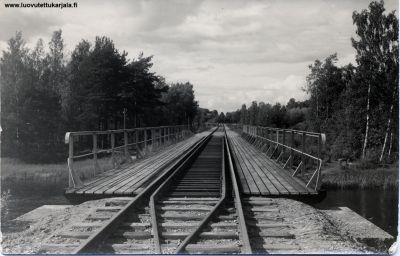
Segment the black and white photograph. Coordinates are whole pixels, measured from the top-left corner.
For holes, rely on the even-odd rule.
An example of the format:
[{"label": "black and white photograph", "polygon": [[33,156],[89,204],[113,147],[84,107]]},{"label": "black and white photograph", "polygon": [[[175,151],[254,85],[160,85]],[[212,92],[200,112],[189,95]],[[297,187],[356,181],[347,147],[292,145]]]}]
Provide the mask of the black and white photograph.
[{"label": "black and white photograph", "polygon": [[0,0],[0,141],[1,213],[0,254],[144,255],[149,254],[337,254],[400,255],[398,238],[399,198],[399,0]]}]

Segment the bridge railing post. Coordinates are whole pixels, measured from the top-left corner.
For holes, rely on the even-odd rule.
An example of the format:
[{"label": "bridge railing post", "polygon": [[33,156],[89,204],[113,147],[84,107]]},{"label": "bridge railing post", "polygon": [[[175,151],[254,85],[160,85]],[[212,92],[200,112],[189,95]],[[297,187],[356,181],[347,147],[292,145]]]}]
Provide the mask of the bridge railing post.
[{"label": "bridge railing post", "polygon": [[160,140],[159,138],[160,144],[161,148],[162,147],[164,143],[164,139],[163,132],[164,129],[163,128],[159,128],[159,136]]},{"label": "bridge railing post", "polygon": [[117,165],[115,155],[115,133],[111,132],[110,137],[111,135],[111,159],[113,168],[117,168]]},{"label": "bridge railing post", "polygon": [[92,137],[93,143],[93,155],[94,171],[93,176],[95,176],[98,174],[100,167],[99,169],[98,158],[98,154],[97,156],[98,150],[97,141],[98,137],[96,133],[93,133]]},{"label": "bridge railing post", "polygon": [[74,139],[72,134],[70,134],[69,137],[69,155],[68,159],[69,177],[69,186],[70,188],[74,188],[75,187],[75,183],[73,179],[74,167],[74,162],[73,158],[74,154]]},{"label": "bridge railing post", "polygon": [[305,169],[306,165],[305,160],[305,156],[304,154],[306,150],[306,134],[304,131],[302,134],[302,150],[301,159],[302,163],[301,170],[304,174],[306,167]]},{"label": "bridge railing post", "polygon": [[163,129],[163,139],[164,147],[166,145],[167,141],[167,129],[165,126]]},{"label": "bridge railing post", "polygon": [[123,132],[124,138],[124,155],[126,160],[129,161],[130,161],[130,159],[128,149],[128,133],[125,129]]},{"label": "bridge railing post", "polygon": [[285,148],[286,144],[286,131],[284,130],[282,130],[282,143],[284,146],[282,148],[282,152],[283,156],[285,155],[286,151],[286,146]]},{"label": "bridge railing post", "polygon": [[136,160],[140,158],[140,152],[139,137],[139,129],[135,129],[135,144],[136,156]]},{"label": "bridge railing post", "polygon": [[161,128],[159,128],[157,129],[158,141],[158,147],[161,147],[162,143],[161,145]]},{"label": "bridge railing post", "polygon": [[147,153],[147,129],[146,128],[142,131],[144,131],[144,151],[146,155]]},{"label": "bridge railing post", "polygon": [[181,128],[181,140],[185,139],[184,138],[185,132],[185,128],[183,125]]},{"label": "bridge railing post", "polygon": [[294,154],[293,155],[294,151],[293,149],[295,145],[294,140],[294,132],[292,129],[291,134],[291,144],[290,148],[291,146],[290,151],[290,163],[289,161],[290,170],[294,169],[293,168],[293,164],[294,160],[293,162]]},{"label": "bridge railing post", "polygon": [[151,152],[154,152],[155,148],[155,141],[154,128],[151,128],[150,131],[151,135],[150,133],[151,137]]},{"label": "bridge railing post", "polygon": [[160,128],[158,128],[154,131],[156,131],[155,135],[156,133],[157,148],[159,148],[161,144],[160,143]]},{"label": "bridge railing post", "polygon": [[[319,134],[318,137],[318,151],[317,155],[321,162],[322,165],[322,134]],[[318,171],[316,184],[316,188],[319,189],[321,185],[321,168],[319,168]]]}]

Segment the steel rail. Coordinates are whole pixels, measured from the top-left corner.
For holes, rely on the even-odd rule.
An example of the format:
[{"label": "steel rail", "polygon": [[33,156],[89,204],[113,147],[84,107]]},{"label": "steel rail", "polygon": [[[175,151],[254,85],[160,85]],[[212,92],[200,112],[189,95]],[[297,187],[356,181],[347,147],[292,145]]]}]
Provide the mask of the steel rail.
[{"label": "steel rail", "polygon": [[226,147],[227,155],[229,166],[231,179],[235,197],[235,204],[238,214],[238,220],[241,231],[240,234],[241,239],[243,243],[243,250],[242,252],[246,254],[252,254],[252,250],[245,220],[244,213],[240,196],[240,192],[238,186],[237,180],[230,150],[230,146],[227,134],[226,133],[225,127],[224,125],[224,130],[225,136],[224,136]]},{"label": "steel rail", "polygon": [[192,153],[198,151],[199,147],[204,144],[204,142],[211,136],[208,135],[195,144],[185,153],[171,166],[161,175],[143,190],[139,194],[120,210],[110,219],[97,231],[90,236],[87,240],[72,252],[72,254],[93,253],[93,250],[96,248],[113,232],[129,213],[132,210],[150,193],[154,191],[155,188],[167,178],[171,175],[171,173],[182,165]]},{"label": "steel rail", "polygon": [[152,221],[153,239],[154,239],[155,253],[161,254],[160,238],[158,230],[158,226],[156,210],[155,203],[158,199],[160,192],[161,192],[168,188],[168,187],[175,177],[178,174],[194,160],[205,146],[206,146],[208,142],[211,138],[213,134],[218,128],[217,128],[212,132],[204,139],[199,147],[189,155],[188,155],[183,163],[177,168],[175,170],[153,193],[150,198],[150,213]]},{"label": "steel rail", "polygon": [[226,194],[227,186],[226,174],[225,165],[225,144],[223,140],[222,145],[222,179],[222,191],[220,200],[217,203],[198,225],[196,229],[191,232],[179,246],[175,251],[176,254],[182,253],[185,249],[188,244],[193,241],[196,237],[209,222],[218,212],[226,201],[227,193]]}]

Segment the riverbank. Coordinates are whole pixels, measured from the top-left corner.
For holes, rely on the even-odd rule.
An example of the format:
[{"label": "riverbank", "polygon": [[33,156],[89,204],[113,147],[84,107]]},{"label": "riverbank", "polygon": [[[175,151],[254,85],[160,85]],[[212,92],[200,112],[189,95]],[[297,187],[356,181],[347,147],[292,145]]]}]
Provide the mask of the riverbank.
[{"label": "riverbank", "polygon": [[374,189],[393,190],[397,190],[399,186],[399,173],[398,164],[385,167],[362,169],[343,167],[337,162],[333,162],[325,165],[322,169],[322,187],[328,189]]}]

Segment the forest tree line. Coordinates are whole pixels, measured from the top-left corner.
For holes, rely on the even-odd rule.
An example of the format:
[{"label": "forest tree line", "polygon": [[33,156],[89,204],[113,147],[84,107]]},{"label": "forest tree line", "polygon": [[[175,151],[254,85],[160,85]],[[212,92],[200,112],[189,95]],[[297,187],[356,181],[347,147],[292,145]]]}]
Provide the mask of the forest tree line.
[{"label": "forest tree line", "polygon": [[327,133],[327,157],[336,159],[340,158],[357,159],[379,163],[384,162],[392,162],[397,159],[398,146],[399,116],[398,110],[399,106],[398,81],[399,74],[398,37],[398,20],[394,11],[385,13],[384,2],[371,2],[367,10],[353,12],[353,22],[356,27],[356,36],[350,39],[356,54],[356,65],[349,64],[344,66],[337,66],[338,57],[335,53],[322,60],[317,60],[309,66],[310,72],[307,76],[305,90],[310,98],[303,102],[297,102],[293,98],[285,106],[278,103],[274,105],[262,102],[252,102],[250,106],[243,105],[240,109],[219,116],[219,121],[284,128],[290,128]]},{"label": "forest tree line", "polygon": [[0,61],[2,145],[2,156],[9,156],[31,161],[65,160],[66,147],[64,143],[65,131],[123,129],[124,111],[126,115],[126,128],[167,125],[192,124],[195,117],[198,125],[213,117],[213,112],[201,108],[201,113],[207,113],[201,118],[195,116],[199,110],[198,104],[195,98],[193,85],[189,82],[167,84],[163,77],[151,71],[152,64],[152,56],[145,57],[142,53],[135,59],[129,60],[126,52],[118,50],[111,39],[106,37],[96,37],[93,43],[82,39],[67,58],[61,29],[53,33],[47,49],[43,40],[39,39],[32,50],[27,47],[20,31],[8,41],[8,49],[3,52]]}]

